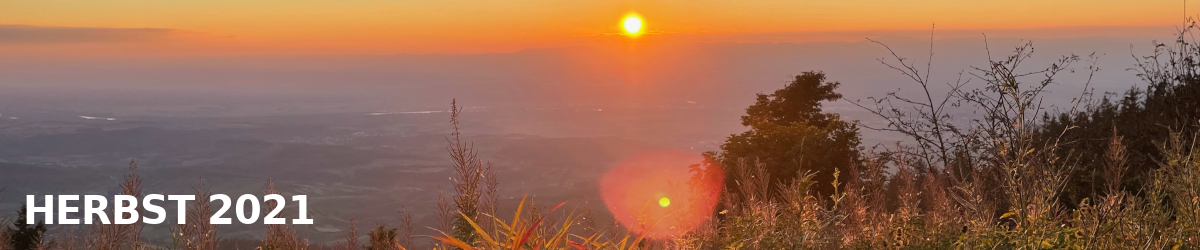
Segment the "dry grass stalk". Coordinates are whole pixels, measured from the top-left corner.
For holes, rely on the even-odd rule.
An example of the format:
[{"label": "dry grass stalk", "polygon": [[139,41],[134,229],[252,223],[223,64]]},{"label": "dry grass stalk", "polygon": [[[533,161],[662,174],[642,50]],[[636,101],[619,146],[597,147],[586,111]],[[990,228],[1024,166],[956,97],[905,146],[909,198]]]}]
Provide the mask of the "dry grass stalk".
[{"label": "dry grass stalk", "polygon": [[[483,166],[481,172],[485,181],[483,190],[480,201],[480,210],[481,216],[476,216],[480,218],[485,218],[488,216],[494,216],[499,202],[498,180],[493,170],[493,165],[489,162]],[[478,219],[480,226],[489,232],[496,232],[496,227],[494,220]]]},{"label": "dry grass stalk", "polygon": [[[11,241],[11,235],[12,233],[10,227],[7,225],[10,225],[10,219],[6,216],[0,215],[0,250],[10,250],[9,242]],[[3,192],[6,188],[0,186],[0,197],[2,197]]]},{"label": "dry grass stalk", "polygon": [[[307,238],[299,236],[297,232],[286,224],[267,224],[267,235],[262,240],[261,249],[278,249],[301,250],[307,249],[309,244]],[[266,187],[264,191],[264,195],[280,194],[276,187],[273,179],[268,179]],[[279,205],[277,201],[273,200],[268,200],[263,208],[262,214],[267,214],[275,209]]]},{"label": "dry grass stalk", "polygon": [[409,212],[406,207],[402,207],[401,211],[400,222],[400,226],[398,229],[396,234],[397,242],[400,246],[407,246],[411,247],[413,243],[412,238],[414,230],[413,225],[413,220],[412,213]]},{"label": "dry grass stalk", "polygon": [[471,145],[466,144],[462,141],[459,129],[460,123],[459,117],[463,109],[458,107],[456,101],[452,101],[451,117],[450,122],[453,128],[452,136],[447,139],[448,146],[447,150],[451,157],[454,169],[457,174],[453,180],[456,193],[454,197],[455,208],[460,216],[455,216],[451,230],[457,238],[471,244],[478,240],[478,235],[467,221],[479,221],[479,215],[481,207],[481,199],[487,200],[483,195],[481,188],[482,181],[490,175],[490,164],[487,168],[478,157],[477,153]]},{"label": "dry grass stalk", "polygon": [[196,200],[192,202],[192,207],[187,211],[186,224],[180,226],[180,237],[183,245],[189,250],[216,250],[220,239],[217,234],[217,226],[210,223],[210,218],[213,213],[210,203],[210,193],[201,177],[198,186],[194,187]]},{"label": "dry grass stalk", "polygon": [[[85,243],[88,249],[104,250],[135,249],[145,248],[141,242],[141,233],[144,225],[140,218],[133,224],[103,224],[90,226],[87,233],[88,235],[85,239]],[[136,160],[131,160],[128,167],[130,174],[125,177],[125,181],[119,185],[122,191],[122,195],[128,195],[137,197],[139,201],[142,197],[142,180],[137,172],[138,165]],[[139,215],[146,213],[139,204],[133,204],[139,207],[135,210]],[[116,214],[114,213],[111,219],[116,220]],[[118,204],[112,204],[113,208]],[[114,211],[111,208],[107,211]]]},{"label": "dry grass stalk", "polygon": [[333,250],[354,250],[359,249],[357,229],[356,228],[356,220],[351,219],[346,235],[345,235],[341,245],[334,245]]},{"label": "dry grass stalk", "polygon": [[446,200],[446,199],[441,186],[437,187],[437,208],[436,215],[438,222],[437,226],[437,230],[445,232],[450,232],[454,225],[453,223],[456,216],[454,213],[453,209]]}]

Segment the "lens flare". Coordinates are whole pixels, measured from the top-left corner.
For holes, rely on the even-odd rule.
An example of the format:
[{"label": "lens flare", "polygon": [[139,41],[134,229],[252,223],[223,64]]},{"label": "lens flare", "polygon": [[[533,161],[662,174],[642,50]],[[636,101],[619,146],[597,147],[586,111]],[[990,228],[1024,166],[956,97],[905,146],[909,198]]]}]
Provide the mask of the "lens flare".
[{"label": "lens flare", "polygon": [[626,35],[633,37],[637,37],[643,34],[643,21],[641,17],[636,14],[628,14],[623,18],[622,22],[622,26]]},{"label": "lens flare", "polygon": [[711,218],[718,200],[723,181],[723,174],[720,169],[703,163],[703,159],[698,153],[679,151],[657,151],[643,154],[624,160],[610,168],[601,179],[600,190],[605,204],[616,220],[637,233],[653,239],[669,239],[682,236]]}]

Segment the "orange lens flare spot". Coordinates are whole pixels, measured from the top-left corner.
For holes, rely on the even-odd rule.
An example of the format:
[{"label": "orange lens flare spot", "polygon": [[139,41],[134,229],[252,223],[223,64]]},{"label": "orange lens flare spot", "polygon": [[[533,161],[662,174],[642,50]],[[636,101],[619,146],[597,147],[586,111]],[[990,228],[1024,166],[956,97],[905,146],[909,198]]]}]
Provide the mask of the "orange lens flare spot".
[{"label": "orange lens flare spot", "polygon": [[626,227],[643,236],[655,239],[672,239],[683,235],[712,218],[724,182],[722,170],[704,164],[700,153],[670,150],[649,152],[623,160],[609,169],[601,179],[600,186],[601,194],[606,206],[616,220]]}]

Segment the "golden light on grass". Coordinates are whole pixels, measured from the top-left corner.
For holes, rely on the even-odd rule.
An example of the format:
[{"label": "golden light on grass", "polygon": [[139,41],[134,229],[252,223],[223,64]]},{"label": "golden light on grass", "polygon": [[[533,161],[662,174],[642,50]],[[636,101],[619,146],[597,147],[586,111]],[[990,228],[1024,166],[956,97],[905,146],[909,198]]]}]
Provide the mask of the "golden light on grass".
[{"label": "golden light on grass", "polygon": [[643,29],[644,23],[641,17],[635,13],[631,13],[622,18],[622,26],[624,31],[627,36],[634,37],[638,37],[644,33]]}]

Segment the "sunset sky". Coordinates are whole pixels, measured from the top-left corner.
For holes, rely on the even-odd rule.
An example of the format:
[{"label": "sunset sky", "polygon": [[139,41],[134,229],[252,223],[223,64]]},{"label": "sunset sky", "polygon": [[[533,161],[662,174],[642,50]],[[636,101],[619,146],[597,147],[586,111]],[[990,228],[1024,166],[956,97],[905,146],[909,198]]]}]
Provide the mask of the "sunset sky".
[{"label": "sunset sky", "polygon": [[349,54],[510,52],[528,48],[562,47],[582,44],[629,43],[631,39],[619,35],[621,16],[634,11],[644,17],[649,33],[635,42],[650,43],[679,40],[696,41],[761,42],[836,40],[860,40],[864,35],[909,34],[927,33],[933,23],[946,35],[1028,30],[1061,36],[1109,36],[1153,29],[1157,32],[1179,24],[1185,14],[1182,0],[1002,0],[980,1],[942,0],[835,0],[738,1],[712,0],[600,1],[515,0],[511,1],[347,0],[337,1],[219,0],[199,1],[119,0],[101,1],[79,0],[46,1],[0,0],[0,53],[52,53],[72,48],[92,53],[233,54]]}]

